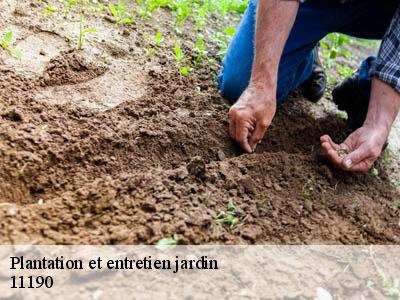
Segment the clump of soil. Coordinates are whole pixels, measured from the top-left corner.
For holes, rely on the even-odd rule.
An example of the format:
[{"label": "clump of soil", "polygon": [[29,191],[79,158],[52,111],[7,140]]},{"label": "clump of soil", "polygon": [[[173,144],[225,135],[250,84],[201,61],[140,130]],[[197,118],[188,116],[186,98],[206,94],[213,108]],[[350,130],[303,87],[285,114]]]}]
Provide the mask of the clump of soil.
[{"label": "clump of soil", "polygon": [[[218,66],[204,62],[187,76],[181,76],[170,54],[175,37],[173,27],[169,25],[169,15],[161,12],[156,21],[139,22],[126,36],[117,24],[102,22],[96,25],[107,38],[89,40],[84,51],[69,50],[50,60],[40,75],[15,69],[10,64],[0,68],[0,183],[0,243],[115,244],[154,243],[164,236],[180,235],[182,244],[219,243],[293,243],[396,244],[400,242],[398,192],[391,184],[384,171],[376,177],[365,174],[349,174],[334,169],[319,151],[319,136],[329,134],[340,143],[347,134],[344,124],[332,115],[317,119],[308,114],[299,95],[295,94],[281,107],[266,137],[253,154],[245,154],[229,139],[227,114],[228,106],[219,95],[214,79]],[[115,81],[115,98],[122,92],[129,99],[101,110],[90,107],[91,96],[105,91],[96,79],[113,73],[114,79],[121,70],[133,80]],[[161,21],[165,26],[166,44],[159,48],[155,56],[146,56],[146,39],[143,31],[156,31]],[[218,210],[226,208],[229,198],[234,202],[239,223],[233,230],[215,223]],[[42,95],[68,94],[75,89],[79,90],[72,102],[59,99],[43,100]],[[127,51],[124,56],[112,57],[109,44],[123,41]],[[30,7],[30,17],[25,26],[28,31],[32,22],[37,25],[43,7]],[[20,24],[18,14],[6,20],[8,24]],[[107,64],[99,62],[109,52],[111,59]],[[135,81],[139,69],[143,80]],[[179,37],[189,42],[191,35]],[[130,92],[136,90],[145,91],[137,94]]]},{"label": "clump of soil", "polygon": [[73,84],[90,80],[104,74],[107,70],[106,65],[92,59],[88,59],[88,56],[83,54],[75,50],[63,52],[58,56],[50,60],[44,71],[44,83],[48,86],[56,85]]}]

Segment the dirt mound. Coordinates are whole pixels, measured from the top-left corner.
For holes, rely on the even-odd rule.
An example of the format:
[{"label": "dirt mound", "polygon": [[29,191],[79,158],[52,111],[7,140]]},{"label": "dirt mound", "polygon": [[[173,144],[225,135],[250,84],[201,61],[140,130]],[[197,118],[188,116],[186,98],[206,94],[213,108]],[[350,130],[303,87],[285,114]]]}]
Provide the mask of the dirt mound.
[{"label": "dirt mound", "polygon": [[[0,69],[0,183],[0,243],[64,243],[80,244],[153,243],[164,236],[181,235],[180,243],[306,243],[385,244],[400,243],[398,192],[386,177],[384,163],[380,167],[380,175],[348,174],[333,169],[321,154],[319,148],[319,136],[327,132],[339,141],[346,135],[344,124],[332,115],[317,119],[310,116],[298,94],[279,108],[277,116],[267,135],[254,154],[245,154],[228,138],[227,106],[219,95],[214,78],[219,66],[204,62],[187,76],[180,75],[168,44],[159,48],[157,55],[149,56],[143,50],[147,45],[142,30],[155,30],[158,25],[149,23],[132,28],[129,34],[115,36],[133,50],[107,63],[100,62],[101,53],[107,53],[114,41],[89,41],[85,51],[65,51],[50,60],[41,75],[18,71],[7,65]],[[216,221],[221,210],[227,212],[229,200],[233,202],[237,224],[231,230],[227,224],[218,225]],[[112,105],[90,106],[93,97],[100,101],[113,101]],[[102,23],[105,32],[115,30],[116,24]],[[174,36],[172,25],[164,35]],[[180,39],[190,40],[190,35]]]},{"label": "dirt mound", "polygon": [[104,74],[107,70],[107,66],[86,56],[79,53],[75,50],[70,50],[70,51],[61,53],[60,55],[50,60],[45,69],[44,74],[44,81],[47,86],[70,84],[74,84],[90,80]]}]

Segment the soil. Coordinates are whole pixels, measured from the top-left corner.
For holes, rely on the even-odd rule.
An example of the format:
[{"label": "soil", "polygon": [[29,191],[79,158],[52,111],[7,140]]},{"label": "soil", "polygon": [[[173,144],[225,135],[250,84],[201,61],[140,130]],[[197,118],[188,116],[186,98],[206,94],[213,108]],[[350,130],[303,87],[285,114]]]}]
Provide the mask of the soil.
[{"label": "soil", "polygon": [[[400,193],[391,183],[383,161],[378,162],[379,175],[345,173],[334,169],[322,155],[319,145],[319,137],[327,132],[339,143],[347,134],[344,122],[337,119],[333,112],[319,118],[312,116],[300,94],[296,93],[281,107],[266,137],[253,154],[245,154],[229,139],[227,114],[228,106],[219,94],[214,80],[220,66],[204,62],[187,76],[180,75],[171,50],[176,40],[180,40],[186,53],[191,55],[191,34],[176,36],[170,13],[161,10],[153,20],[139,21],[134,25],[121,26],[95,16],[85,19],[98,33],[88,35],[84,50],[75,50],[74,34],[79,26],[79,17],[73,13],[67,17],[60,13],[47,18],[43,16],[44,5],[34,1],[5,0],[0,3],[0,32],[12,31],[18,39],[15,45],[25,54],[20,62],[0,49],[0,243],[67,244],[153,244],[163,237],[180,234],[180,244],[400,244]],[[234,202],[239,223],[233,230],[214,222],[219,209],[226,209],[229,198]],[[160,29],[166,38],[153,57],[146,55],[146,48],[151,47],[149,38]],[[216,49],[211,49],[210,55],[216,57]]]}]

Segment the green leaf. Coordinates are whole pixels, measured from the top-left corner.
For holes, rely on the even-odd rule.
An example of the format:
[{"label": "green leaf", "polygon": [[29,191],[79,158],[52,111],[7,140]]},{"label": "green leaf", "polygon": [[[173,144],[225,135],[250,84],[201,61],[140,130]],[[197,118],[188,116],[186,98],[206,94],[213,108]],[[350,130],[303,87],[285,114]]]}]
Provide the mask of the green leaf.
[{"label": "green leaf", "polygon": [[225,34],[232,36],[235,34],[236,29],[232,27],[228,27],[230,28],[225,28],[223,32]]},{"label": "green leaf", "polygon": [[175,57],[177,62],[179,62],[183,60],[184,56],[183,52],[179,44],[177,43],[175,43],[174,48]]},{"label": "green leaf", "polygon": [[10,48],[12,49],[7,49],[10,51],[11,55],[20,60],[21,60],[23,55],[21,51],[21,50],[14,48]]},{"label": "green leaf", "polygon": [[112,3],[110,3],[109,6],[109,8],[112,14],[117,21],[119,18],[117,10],[114,4]]},{"label": "green leaf", "polygon": [[84,29],[83,32],[84,34],[89,33],[94,33],[98,31],[96,29],[86,28],[88,29]]},{"label": "green leaf", "polygon": [[170,249],[174,249],[177,245],[179,241],[179,236],[175,235],[171,238],[163,238],[157,242],[156,248],[162,251],[164,251]]}]

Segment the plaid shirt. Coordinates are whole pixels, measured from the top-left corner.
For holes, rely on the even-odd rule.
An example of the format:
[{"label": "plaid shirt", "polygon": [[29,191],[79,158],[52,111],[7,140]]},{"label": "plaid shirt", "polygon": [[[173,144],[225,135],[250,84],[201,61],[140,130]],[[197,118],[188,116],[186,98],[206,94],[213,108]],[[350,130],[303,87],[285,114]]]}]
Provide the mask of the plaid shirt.
[{"label": "plaid shirt", "polygon": [[370,75],[378,78],[385,82],[391,86],[400,93],[400,6],[399,6],[392,21],[390,26],[383,39],[379,52],[378,57],[374,61],[371,66]]}]

